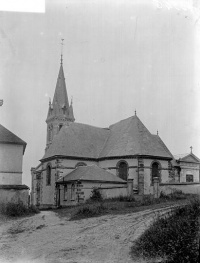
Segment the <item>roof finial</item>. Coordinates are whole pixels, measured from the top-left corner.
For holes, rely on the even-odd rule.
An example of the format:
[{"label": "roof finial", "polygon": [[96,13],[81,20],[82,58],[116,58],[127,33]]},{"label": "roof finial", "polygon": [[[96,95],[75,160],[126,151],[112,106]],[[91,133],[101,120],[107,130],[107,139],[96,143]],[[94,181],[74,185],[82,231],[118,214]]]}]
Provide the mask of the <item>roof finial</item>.
[{"label": "roof finial", "polygon": [[0,102],[0,106],[4,105],[3,104],[3,99],[1,99]]},{"label": "roof finial", "polygon": [[157,135],[159,135],[158,129],[157,131]]},{"label": "roof finial", "polygon": [[190,150],[191,148],[191,154],[192,152],[193,147],[191,145]]},{"label": "roof finial", "polygon": [[137,116],[136,109],[135,110],[135,116]]},{"label": "roof finial", "polygon": [[61,39],[61,66],[63,63],[63,48],[64,42],[63,44],[64,39]]}]

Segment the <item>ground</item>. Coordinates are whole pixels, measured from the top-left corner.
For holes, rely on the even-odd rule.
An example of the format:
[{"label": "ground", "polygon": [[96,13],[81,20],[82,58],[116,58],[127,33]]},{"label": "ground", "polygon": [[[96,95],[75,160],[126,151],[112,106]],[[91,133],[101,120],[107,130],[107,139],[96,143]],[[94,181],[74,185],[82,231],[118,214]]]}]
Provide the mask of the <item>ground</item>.
[{"label": "ground", "polygon": [[165,207],[155,206],[146,208],[142,211],[123,214],[110,214],[99,217],[70,221],[68,218],[61,216],[53,211],[43,211],[39,214],[29,217],[12,220],[0,224],[0,263],[5,262],[26,262],[43,263],[50,262],[59,263],[63,262],[70,263],[90,263],[94,262],[103,263],[125,263],[133,262],[129,254],[132,242],[140,236],[143,232],[155,218],[157,214],[162,214],[168,212],[172,207],[165,203]]}]

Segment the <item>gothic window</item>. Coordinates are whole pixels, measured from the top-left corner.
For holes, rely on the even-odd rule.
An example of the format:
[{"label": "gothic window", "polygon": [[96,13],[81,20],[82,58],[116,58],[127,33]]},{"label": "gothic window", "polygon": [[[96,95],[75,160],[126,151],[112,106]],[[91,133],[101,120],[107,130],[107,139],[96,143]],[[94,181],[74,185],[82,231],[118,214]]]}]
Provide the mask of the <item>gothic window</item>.
[{"label": "gothic window", "polygon": [[152,182],[153,184],[153,180],[156,176],[157,177],[160,179],[159,166],[160,165],[156,162],[153,162],[152,165]]},{"label": "gothic window", "polygon": [[193,182],[194,181],[193,176],[193,174],[189,173],[191,174],[186,174],[186,182]]},{"label": "gothic window", "polygon": [[64,199],[65,201],[69,198],[67,198],[68,193],[68,189],[67,185],[64,185]]},{"label": "gothic window", "polygon": [[118,176],[122,179],[126,181],[127,181],[128,175],[128,165],[125,161],[121,161],[118,165]]},{"label": "gothic window", "polygon": [[71,187],[71,200],[75,200],[75,184],[72,184]]},{"label": "gothic window", "polygon": [[78,162],[75,167],[76,168],[80,166],[88,166],[83,162]]},{"label": "gothic window", "polygon": [[47,165],[46,176],[46,184],[49,185],[51,184],[51,166],[49,165]]}]

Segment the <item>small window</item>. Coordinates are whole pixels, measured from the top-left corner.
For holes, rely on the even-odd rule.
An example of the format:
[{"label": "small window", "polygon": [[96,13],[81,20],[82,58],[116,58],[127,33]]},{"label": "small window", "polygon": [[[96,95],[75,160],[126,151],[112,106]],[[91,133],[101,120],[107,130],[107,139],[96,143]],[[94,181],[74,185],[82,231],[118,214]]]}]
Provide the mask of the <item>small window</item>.
[{"label": "small window", "polygon": [[191,174],[186,174],[186,182],[193,182],[193,175]]},{"label": "small window", "polygon": [[51,184],[51,166],[49,165],[47,166],[46,177],[46,184],[49,185]]},{"label": "small window", "polygon": [[64,200],[66,201],[68,199],[68,195],[67,197],[68,193],[68,189],[66,184],[64,187]]},{"label": "small window", "polygon": [[71,200],[75,200],[75,184],[72,184],[71,187]]}]

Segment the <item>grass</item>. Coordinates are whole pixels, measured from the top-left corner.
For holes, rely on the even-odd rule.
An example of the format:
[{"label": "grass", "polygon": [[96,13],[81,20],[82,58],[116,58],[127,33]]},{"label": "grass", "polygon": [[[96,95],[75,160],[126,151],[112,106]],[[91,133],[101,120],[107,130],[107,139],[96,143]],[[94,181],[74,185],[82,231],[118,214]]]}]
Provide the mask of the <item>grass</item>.
[{"label": "grass", "polygon": [[200,200],[196,198],[189,202],[190,203],[183,207],[180,207],[176,209],[171,211],[170,215],[163,217],[158,217],[152,225],[143,234],[134,244],[131,250],[131,254],[134,259],[142,258],[146,260],[149,260],[153,258],[159,258],[163,259],[160,262],[174,263],[172,262],[181,263],[192,263],[199,262],[199,228],[200,206]]},{"label": "grass", "polygon": [[[54,210],[60,217],[67,217],[71,220],[76,220],[84,218],[94,217],[103,215],[108,214],[122,214],[141,211],[147,209],[151,206],[151,208],[161,208],[167,205],[165,204],[172,205],[179,203],[182,204],[187,199],[192,197],[187,195],[182,195],[181,199],[176,193],[176,196],[164,197],[157,199],[155,199],[151,196],[145,196],[139,200],[130,199],[126,197],[120,196],[116,198],[112,198],[98,201],[94,201],[93,199],[89,199],[86,203],[71,207]],[[183,196],[185,197],[183,201]]]},{"label": "grass", "polygon": [[23,204],[24,203],[20,201],[17,203],[10,202],[6,203],[1,203],[0,206],[0,214],[7,217],[18,217],[23,216],[30,215],[34,214],[39,213],[39,210],[34,206],[33,205],[29,206],[28,207]]}]

